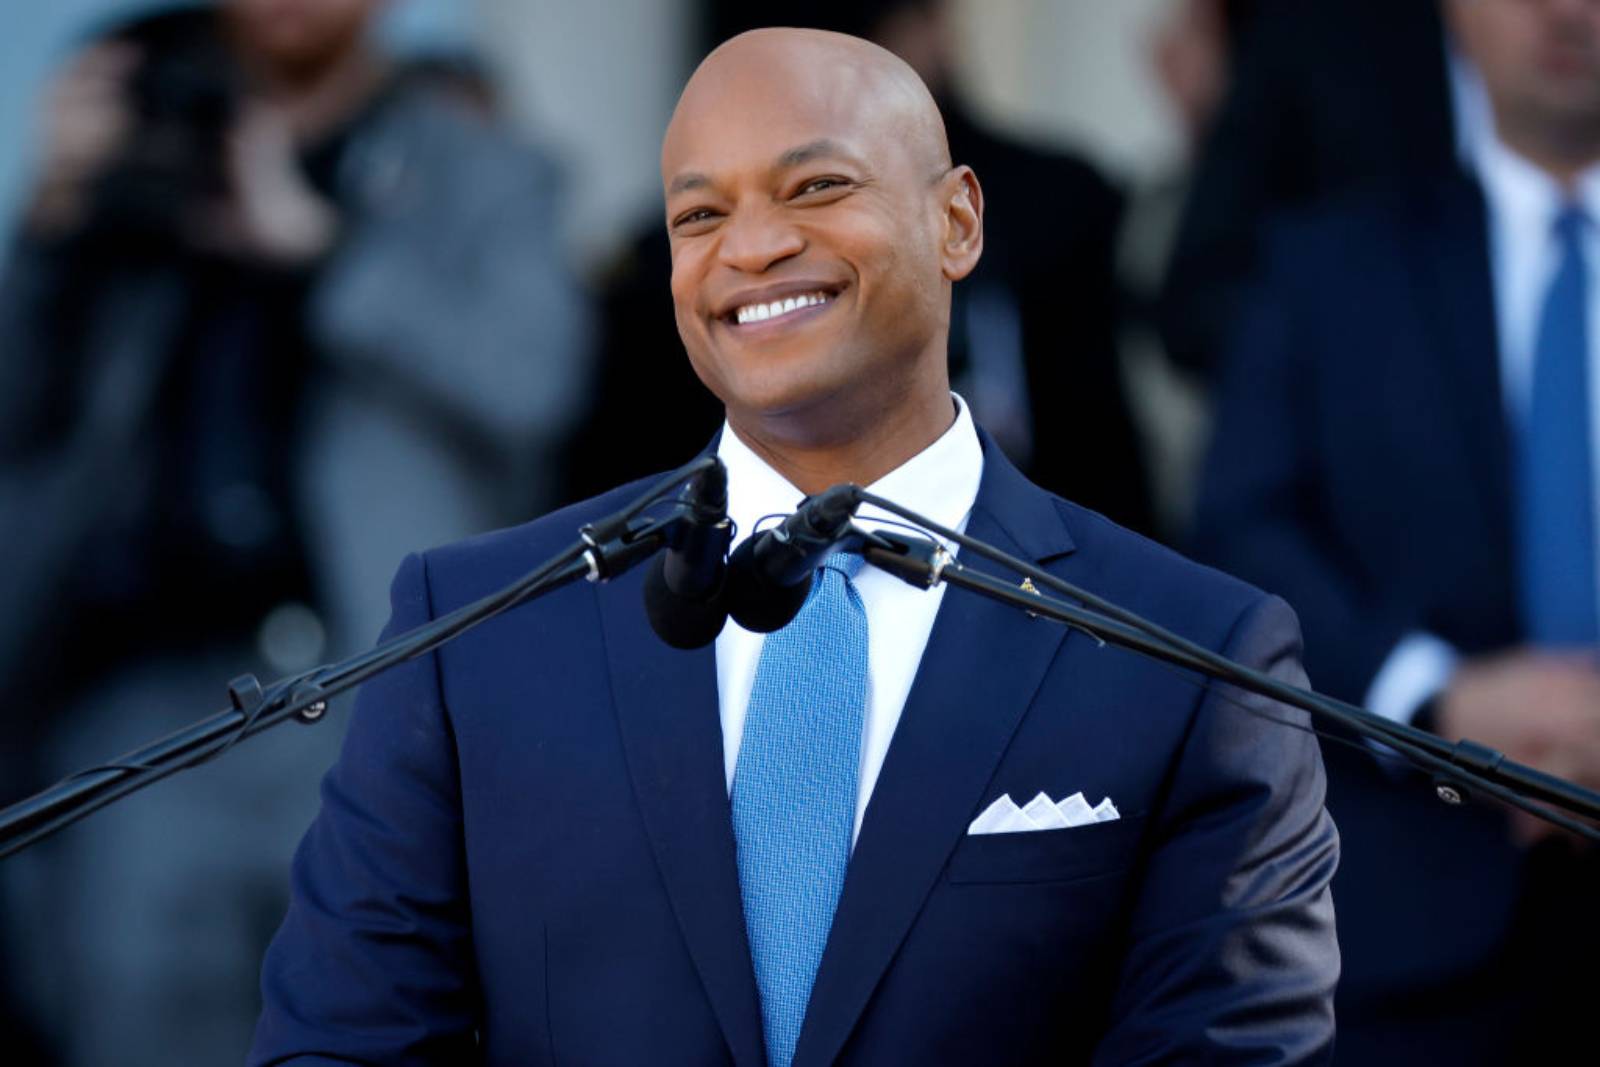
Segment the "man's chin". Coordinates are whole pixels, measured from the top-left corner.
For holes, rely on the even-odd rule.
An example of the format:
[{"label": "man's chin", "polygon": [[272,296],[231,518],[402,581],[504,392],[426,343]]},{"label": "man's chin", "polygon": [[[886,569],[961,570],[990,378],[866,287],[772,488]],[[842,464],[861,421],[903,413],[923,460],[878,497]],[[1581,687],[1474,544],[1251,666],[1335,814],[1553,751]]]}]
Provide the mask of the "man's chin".
[{"label": "man's chin", "polygon": [[817,338],[809,337],[780,344],[776,343],[754,346],[720,343],[714,345],[712,363],[723,371],[717,376],[724,385],[719,393],[726,403],[732,397],[738,397],[740,407],[754,411],[786,412],[815,402],[816,397],[837,388],[839,375],[836,343],[819,343]]},{"label": "man's chin", "polygon": [[781,439],[795,446],[821,446],[838,442],[842,426],[856,426],[860,416],[855,411],[862,394],[861,388],[851,383],[813,378],[802,382],[767,383],[766,388],[745,388],[740,402],[727,405],[730,421],[756,432],[766,439]]}]

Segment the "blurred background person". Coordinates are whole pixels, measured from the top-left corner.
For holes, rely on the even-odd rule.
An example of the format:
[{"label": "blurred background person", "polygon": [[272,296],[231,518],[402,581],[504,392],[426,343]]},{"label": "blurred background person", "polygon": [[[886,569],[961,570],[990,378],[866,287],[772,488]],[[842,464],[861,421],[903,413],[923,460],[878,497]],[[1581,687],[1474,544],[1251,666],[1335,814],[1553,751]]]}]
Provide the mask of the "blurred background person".
[{"label": "blurred background person", "polygon": [[[478,97],[475,111],[373,46],[369,32],[382,0],[227,0],[217,8],[153,13],[100,35],[74,59],[51,97],[39,174],[0,281],[0,478],[8,540],[22,564],[7,575],[3,659],[9,702],[32,721],[7,720],[15,793],[135,746],[216,707],[220,681],[251,667],[272,678],[370,643],[386,614],[382,589],[403,552],[533,516],[551,501],[551,446],[565,435],[583,384],[588,315],[565,260],[557,169],[495,128],[492,100]],[[280,910],[288,853],[315,808],[315,786],[339,740],[331,722],[314,735],[261,738],[242,760],[189,773],[6,865],[13,893],[12,985],[72,1063],[224,1063],[243,1054],[255,1012],[255,964]]]},{"label": "blurred background person", "polygon": [[[1310,0],[1234,0],[1226,4],[1231,54],[1227,90],[1190,175],[1187,201],[1165,278],[1159,315],[1167,355],[1180,366],[1209,380],[1236,317],[1241,292],[1253,275],[1259,225],[1276,212],[1304,207],[1370,182],[1454,168],[1462,145],[1483,122],[1481,93],[1469,65],[1451,53],[1435,0],[1347,0],[1334,4]],[[1173,60],[1165,59],[1164,68],[1171,82]]]},{"label": "blurred background person", "polygon": [[1128,393],[1146,448],[1158,529],[1176,542],[1191,521],[1198,455],[1205,440],[1209,397],[1207,380],[1167,358],[1161,331],[1162,290],[1184,209],[1189,200],[1194,161],[1211,134],[1217,112],[1230,86],[1234,42],[1245,17],[1253,11],[1251,0],[1171,0],[1142,37],[1143,56],[1175,135],[1175,150],[1157,166],[1128,182],[1123,227],[1118,239],[1117,270],[1123,313],[1119,337],[1120,355]]},{"label": "blurred background person", "polygon": [[[1144,447],[1126,393],[1118,352],[1121,303],[1114,270],[1124,197],[1096,168],[1075,154],[1050,150],[1000,131],[974,114],[957,88],[958,33],[946,0],[830,0],[796,12],[766,3],[712,1],[704,8],[708,46],[760,25],[799,25],[843,32],[873,40],[906,60],[933,91],[943,113],[953,158],[974,167],[987,193],[985,255],[972,280],[958,291],[951,316],[952,386],[970,402],[975,417],[1037,483],[1144,532],[1157,532]],[[573,449],[568,497],[579,498],[658,468],[659,457],[623,447],[627,427],[650,426],[676,454],[693,454],[719,427],[722,415],[689,370],[676,333],[666,281],[670,268],[665,227],[652,218],[612,270],[605,287],[599,381],[604,383]],[[1063,397],[1071,397],[1072,418],[1056,415]]]},{"label": "blurred background person", "polygon": [[[1467,148],[1470,175],[1448,169],[1396,180],[1281,222],[1263,242],[1262,270],[1227,355],[1214,444],[1202,490],[1196,547],[1209,560],[1290,599],[1305,625],[1308,672],[1319,689],[1454,739],[1465,736],[1591,788],[1600,785],[1600,580],[1597,575],[1595,434],[1600,414],[1600,6],[1586,0],[1448,0],[1443,7],[1455,45],[1483,79],[1494,120]],[[1600,936],[1600,856],[1487,802],[1461,811],[1430,802],[1426,776],[1376,764],[1370,752],[1326,744],[1330,809],[1341,828],[1344,853],[1335,887],[1345,968],[1339,991],[1337,1061],[1352,1064],[1561,1062],[1593,1041],[1587,1006]]]}]

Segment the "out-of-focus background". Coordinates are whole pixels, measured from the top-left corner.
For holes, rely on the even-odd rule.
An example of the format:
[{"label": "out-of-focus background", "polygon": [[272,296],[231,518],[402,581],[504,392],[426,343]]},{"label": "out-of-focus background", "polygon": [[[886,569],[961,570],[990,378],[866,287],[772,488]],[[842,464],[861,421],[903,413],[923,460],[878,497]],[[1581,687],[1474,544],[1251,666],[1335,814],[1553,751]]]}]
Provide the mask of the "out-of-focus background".
[{"label": "out-of-focus background", "polygon": [[[369,645],[387,617],[387,582],[404,553],[517,521],[690,457],[720,425],[717,404],[695,383],[673,328],[656,158],[679,86],[710,46],[751,25],[802,23],[867,35],[911,62],[941,101],[956,161],[973,164],[987,193],[985,260],[955,294],[952,380],[997,442],[1042,485],[1287,597],[1302,616],[1312,679],[1323,690],[1444,734],[1469,734],[1556,773],[1600,785],[1594,437],[1600,304],[1589,281],[1600,244],[1600,3],[1586,0],[819,0],[796,11],[764,0],[226,0],[173,6],[134,0],[53,0],[0,13],[0,804],[217,710],[232,676],[277,677]],[[8,1064],[208,1064],[240,1061],[259,1005],[255,971],[285,904],[288,866],[343,728],[340,705],[316,728],[280,727],[0,863],[0,1033]],[[1337,737],[1324,745],[1346,857],[1336,887],[1343,951],[1339,1062],[1529,1063],[1580,1040],[1600,935],[1593,854],[1489,807],[1445,812],[1419,777]]]}]

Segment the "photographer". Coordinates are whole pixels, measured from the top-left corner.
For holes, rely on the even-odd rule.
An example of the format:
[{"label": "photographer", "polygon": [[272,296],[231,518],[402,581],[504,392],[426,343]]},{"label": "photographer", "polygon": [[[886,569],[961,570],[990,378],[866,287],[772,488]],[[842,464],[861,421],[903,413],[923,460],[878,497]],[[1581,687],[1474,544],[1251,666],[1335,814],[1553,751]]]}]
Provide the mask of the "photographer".
[{"label": "photographer", "polygon": [[[229,0],[217,8],[148,15],[96,38],[63,73],[45,114],[40,175],[0,278],[0,519],[14,562],[0,582],[0,682],[12,698],[0,734],[8,789],[15,794],[149,739],[219,704],[223,681],[248,669],[276,677],[370,641],[384,617],[386,580],[404,551],[530,516],[548,503],[545,459],[579,393],[587,319],[558,240],[559,186],[552,163],[411,78],[368,40],[381,0]],[[282,870],[339,739],[334,722],[259,742],[248,760],[188,774],[7,866],[13,980],[48,1031],[71,1036],[67,1062],[225,1062],[242,1054],[255,1012],[254,967],[280,906]]]}]

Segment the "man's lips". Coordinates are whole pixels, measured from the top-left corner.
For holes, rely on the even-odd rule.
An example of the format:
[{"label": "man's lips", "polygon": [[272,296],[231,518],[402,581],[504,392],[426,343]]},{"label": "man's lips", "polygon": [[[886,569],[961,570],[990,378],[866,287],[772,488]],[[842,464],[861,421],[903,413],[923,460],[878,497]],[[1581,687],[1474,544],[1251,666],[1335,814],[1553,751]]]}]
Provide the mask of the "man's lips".
[{"label": "man's lips", "polygon": [[768,302],[752,303],[742,305],[736,309],[732,316],[735,323],[742,326],[780,318],[808,308],[821,306],[833,298],[824,291],[815,291]]},{"label": "man's lips", "polygon": [[738,294],[724,303],[716,318],[725,325],[741,330],[806,317],[826,309],[839,295],[844,287],[825,283],[802,282],[776,287],[771,286]]}]

